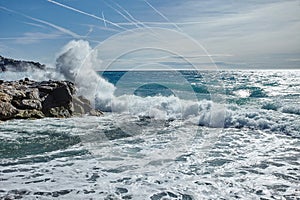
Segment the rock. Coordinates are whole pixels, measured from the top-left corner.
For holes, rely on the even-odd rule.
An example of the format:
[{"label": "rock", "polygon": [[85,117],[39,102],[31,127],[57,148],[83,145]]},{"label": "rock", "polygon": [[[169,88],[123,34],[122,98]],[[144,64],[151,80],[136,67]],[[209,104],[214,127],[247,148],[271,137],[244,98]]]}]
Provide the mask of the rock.
[{"label": "rock", "polygon": [[92,116],[99,116],[104,115],[102,114],[104,113],[99,110],[91,110],[88,114]]},{"label": "rock", "polygon": [[23,99],[22,102],[21,107],[19,108],[24,109],[35,109],[40,110],[42,109],[42,105],[40,101],[39,100],[31,99]]},{"label": "rock", "polygon": [[89,105],[91,104],[90,101],[82,96],[79,96],[78,99],[82,102]]},{"label": "rock", "polygon": [[72,115],[72,111],[69,110],[71,109],[66,108],[63,106],[59,107],[50,108],[49,110],[46,110],[48,111],[44,114],[48,117],[53,117],[62,118],[71,117]]},{"label": "rock", "polygon": [[27,98],[26,97],[25,91],[20,90],[16,90],[18,89],[11,87],[13,88],[8,88],[2,91],[9,95],[15,100]]},{"label": "rock", "polygon": [[4,102],[0,101],[0,120],[5,120],[9,119],[14,118],[14,117],[18,112],[18,110],[8,102]]},{"label": "rock", "polygon": [[26,61],[21,61],[8,58],[3,58],[5,57],[0,56],[0,72],[12,71],[16,72],[15,71],[19,72],[22,71],[27,71],[32,69],[36,69],[43,70],[45,69],[45,65],[38,62]]},{"label": "rock", "polygon": [[68,81],[51,81],[36,82],[25,78],[24,80],[16,81],[4,81],[0,86],[0,100],[1,104],[0,109],[0,120],[17,119],[28,119],[48,117],[56,117],[61,118],[70,117],[76,115],[84,115],[84,114],[96,116],[101,116],[103,113],[92,108],[90,101],[82,96],[79,97],[75,96],[76,92],[76,89],[73,83]]},{"label": "rock", "polygon": [[95,116],[100,116],[104,114],[101,111],[93,109],[91,106],[90,101],[82,96],[78,96],[80,97],[73,97],[72,104],[74,112],[75,115],[90,114],[88,115]]},{"label": "rock", "polygon": [[49,117],[70,117],[73,113],[73,108],[71,103],[72,99],[72,95],[68,87],[64,85],[59,87],[52,90],[45,99],[42,103],[42,109],[44,114]]},{"label": "rock", "polygon": [[90,104],[88,100],[87,100],[82,97],[81,98],[79,97],[73,97],[72,104],[73,102],[74,112],[76,114],[83,114],[88,113],[93,109]]},{"label": "rock", "polygon": [[9,95],[5,93],[1,92],[0,93],[0,101],[5,102],[10,102],[13,98]]},{"label": "rock", "polygon": [[46,93],[52,92],[54,88],[54,87],[49,86],[45,85],[40,85],[38,88],[39,92]]},{"label": "rock", "polygon": [[75,115],[81,115],[85,113],[84,108],[83,108],[81,103],[83,103],[76,97],[74,97],[72,101],[72,105],[73,109],[72,107],[73,113]]},{"label": "rock", "polygon": [[25,91],[26,93],[25,92],[26,98],[27,99],[38,99],[36,100],[40,99],[40,97],[39,90],[37,88],[33,88]]},{"label": "rock", "polygon": [[18,110],[20,111],[16,114],[15,118],[18,119],[35,119],[44,118],[45,116],[42,111],[38,111],[40,110],[32,109],[34,110]]}]

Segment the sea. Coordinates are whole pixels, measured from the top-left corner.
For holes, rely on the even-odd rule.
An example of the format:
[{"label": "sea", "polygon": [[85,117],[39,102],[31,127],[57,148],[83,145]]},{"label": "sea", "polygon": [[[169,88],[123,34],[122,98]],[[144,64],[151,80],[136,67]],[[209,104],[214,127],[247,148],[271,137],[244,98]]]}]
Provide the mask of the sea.
[{"label": "sea", "polygon": [[[31,120],[11,120],[0,123],[0,199],[137,199],[162,200],[177,199],[188,200],[213,199],[300,199],[300,70],[241,70],[213,71],[176,70],[166,71],[157,71],[106,71],[96,72],[103,82],[92,82],[87,76],[86,81],[101,88],[101,84],[111,84],[114,88],[112,97],[105,93],[91,104],[105,112],[101,117],[83,116],[64,119],[50,118]],[[101,93],[101,89],[95,91]]]}]

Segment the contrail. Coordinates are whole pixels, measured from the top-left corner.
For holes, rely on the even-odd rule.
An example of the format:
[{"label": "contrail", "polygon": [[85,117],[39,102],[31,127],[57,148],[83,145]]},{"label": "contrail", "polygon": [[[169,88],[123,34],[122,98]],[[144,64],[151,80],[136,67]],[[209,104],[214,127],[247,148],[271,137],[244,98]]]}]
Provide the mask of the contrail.
[{"label": "contrail", "polygon": [[[152,28],[146,25],[141,22],[140,22],[133,17],[129,12],[120,5],[117,3],[111,0],[111,2],[112,2],[116,5],[128,15],[131,19],[130,19],[126,16],[125,16],[122,14],[117,10],[118,14],[119,13],[131,23],[131,25],[135,25],[138,28],[148,28],[154,35],[158,35],[151,29]],[[140,25],[141,23],[142,27],[138,25]],[[113,9],[115,10],[114,7]]]},{"label": "contrail", "polygon": [[51,0],[46,0],[49,2],[57,5],[68,9],[91,17],[102,21],[117,27],[123,30],[129,30],[115,23],[110,21],[97,16],[86,12],[80,10],[61,3]]},{"label": "contrail", "polygon": [[90,26],[88,31],[86,35],[84,36],[87,37],[91,34],[90,33],[94,32],[93,31],[93,26]]},{"label": "contrail", "polygon": [[83,37],[67,29],[54,24],[43,20],[31,17],[22,13],[17,12],[13,10],[11,10],[7,8],[0,6],[0,8],[9,12],[14,13],[20,15],[24,17],[40,23],[47,25],[60,31],[66,34],[70,35],[75,38],[80,38]]},{"label": "contrail", "polygon": [[[216,22],[216,21],[200,22],[192,21],[194,22],[176,22],[177,25],[187,25],[202,24],[207,24]],[[139,22],[144,24],[147,25],[174,25],[174,23],[172,22],[153,22],[150,21],[146,22]],[[120,25],[133,25],[133,23],[123,22],[120,22],[116,24]]]},{"label": "contrail", "polygon": [[131,25],[134,25],[138,28],[140,28],[135,22],[131,21],[128,17],[118,10],[106,2],[104,1],[105,4],[116,12],[123,17],[128,21],[131,23],[133,24]]},{"label": "contrail", "polygon": [[102,18],[105,20],[103,21],[106,28],[107,28],[106,20],[105,19],[103,11],[102,12]]},{"label": "contrail", "polygon": [[41,28],[46,28],[46,26],[40,24],[28,22],[22,21],[22,23],[33,26]]},{"label": "contrail", "polygon": [[182,31],[182,29],[176,25],[176,24],[171,22],[168,18],[159,11],[146,0],[143,1],[149,6],[157,13],[163,18],[167,21],[169,22],[179,30]]},{"label": "contrail", "polygon": [[116,5],[128,15],[133,21],[133,23],[136,23],[137,25],[140,24],[146,28],[151,28],[147,26],[142,22],[141,22],[133,17],[130,13],[119,4],[115,2],[113,3]]},{"label": "contrail", "polygon": [[31,17],[28,16],[28,18],[33,20],[34,21],[35,21],[45,24],[58,30],[65,33],[70,35],[75,38],[79,38],[83,37],[69,30],[64,28],[48,22],[46,21]]}]

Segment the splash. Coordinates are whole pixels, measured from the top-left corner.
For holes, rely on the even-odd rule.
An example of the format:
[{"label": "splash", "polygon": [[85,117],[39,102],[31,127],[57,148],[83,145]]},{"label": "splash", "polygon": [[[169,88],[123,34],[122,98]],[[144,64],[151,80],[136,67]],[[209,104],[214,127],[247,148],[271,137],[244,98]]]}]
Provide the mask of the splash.
[{"label": "splash", "polygon": [[172,119],[186,120],[196,124],[215,127],[223,127],[223,123],[222,118],[224,117],[223,108],[211,101],[198,101],[194,98],[193,100],[184,100],[179,95],[165,96],[154,96],[142,97],[131,94],[125,94],[118,96],[114,95],[117,88],[99,75],[94,69],[99,67],[102,63],[97,54],[91,47],[87,41],[79,40],[73,40],[68,43],[62,48],[57,57],[55,64],[49,65],[43,70],[31,68],[25,72],[8,72],[0,74],[0,78],[7,80],[16,80],[28,77],[33,80],[41,81],[49,79],[56,80],[68,80],[74,82],[77,88],[77,93],[88,98],[93,106],[98,109],[103,111],[110,112],[128,114],[133,117],[138,116],[145,116],[157,120],[174,120]]},{"label": "splash", "polygon": [[65,78],[73,82],[77,85],[79,95],[82,95],[89,99],[93,106],[103,108],[107,107],[112,98],[115,89],[114,85],[108,82],[98,75],[96,71],[93,68],[94,66],[101,65],[101,60],[97,59],[97,53],[91,54],[92,49],[87,41],[80,40],[78,41],[72,41],[67,44],[62,50],[60,54],[56,60],[56,67],[59,72],[64,75]]}]

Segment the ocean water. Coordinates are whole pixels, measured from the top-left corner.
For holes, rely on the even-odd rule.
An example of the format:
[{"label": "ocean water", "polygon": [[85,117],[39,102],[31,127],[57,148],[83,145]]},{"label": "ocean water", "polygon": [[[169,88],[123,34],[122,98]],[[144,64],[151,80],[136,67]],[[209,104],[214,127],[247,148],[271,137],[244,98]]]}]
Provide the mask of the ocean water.
[{"label": "ocean water", "polygon": [[[94,102],[95,106],[105,111],[103,118],[87,116],[64,119],[15,120],[0,123],[0,198],[47,199],[136,199],[186,199],[300,199],[300,71],[132,71],[104,71],[97,74],[114,85],[113,98],[106,93]],[[87,76],[87,82],[101,88],[102,82],[92,82]],[[102,91],[91,87],[97,93]]]}]

